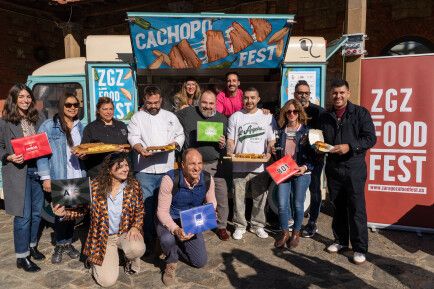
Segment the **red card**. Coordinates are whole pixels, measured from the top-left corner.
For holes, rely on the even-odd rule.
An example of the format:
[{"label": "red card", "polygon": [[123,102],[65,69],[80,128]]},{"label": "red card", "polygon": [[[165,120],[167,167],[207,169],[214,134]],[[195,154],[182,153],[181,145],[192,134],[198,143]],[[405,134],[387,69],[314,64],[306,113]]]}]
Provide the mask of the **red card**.
[{"label": "red card", "polygon": [[51,154],[52,152],[46,133],[35,134],[31,136],[20,138],[10,140],[15,154],[20,155],[18,154],[23,154],[24,160],[32,159]]},{"label": "red card", "polygon": [[276,184],[279,184],[286,180],[298,172],[298,166],[295,161],[294,161],[290,155],[286,155],[286,156],[275,162],[266,168],[267,171],[270,175],[273,180]]}]

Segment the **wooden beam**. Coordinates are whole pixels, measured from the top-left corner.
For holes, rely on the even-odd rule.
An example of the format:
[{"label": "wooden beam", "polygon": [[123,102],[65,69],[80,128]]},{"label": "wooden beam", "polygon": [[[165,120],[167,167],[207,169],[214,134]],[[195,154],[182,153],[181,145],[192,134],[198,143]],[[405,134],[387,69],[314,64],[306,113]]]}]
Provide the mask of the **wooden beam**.
[{"label": "wooden beam", "polygon": [[[366,0],[347,0],[346,23],[346,34],[360,33],[366,34],[366,16],[367,4]],[[354,57],[347,57],[345,64],[345,78],[348,82],[350,86],[351,92],[351,101],[357,104],[360,104],[361,73],[361,61],[364,56],[356,56]]]},{"label": "wooden beam", "polygon": [[39,19],[42,19],[50,21],[59,22],[62,21],[52,13],[48,12],[43,8],[39,9],[30,7],[27,5],[16,4],[9,1],[0,0],[0,8],[4,9],[4,10],[23,14],[23,15],[35,17]]}]

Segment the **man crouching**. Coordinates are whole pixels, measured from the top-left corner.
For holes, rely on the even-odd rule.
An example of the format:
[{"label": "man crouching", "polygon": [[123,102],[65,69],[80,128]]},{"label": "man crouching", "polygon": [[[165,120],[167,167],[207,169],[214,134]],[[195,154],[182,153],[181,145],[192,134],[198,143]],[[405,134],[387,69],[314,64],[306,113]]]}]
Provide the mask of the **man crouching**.
[{"label": "man crouching", "polygon": [[190,148],[184,151],[182,157],[182,168],[177,170],[168,172],[162,179],[158,199],[157,215],[158,219],[157,232],[163,252],[166,256],[165,260],[166,264],[162,279],[163,283],[168,287],[176,282],[175,273],[177,262],[180,257],[192,266],[199,268],[205,266],[207,262],[207,254],[204,239],[202,233],[194,234],[186,234],[181,227],[180,218],[180,211],[187,210],[211,202],[216,209],[216,202],[214,181],[210,175],[203,170],[202,157],[198,150]]}]

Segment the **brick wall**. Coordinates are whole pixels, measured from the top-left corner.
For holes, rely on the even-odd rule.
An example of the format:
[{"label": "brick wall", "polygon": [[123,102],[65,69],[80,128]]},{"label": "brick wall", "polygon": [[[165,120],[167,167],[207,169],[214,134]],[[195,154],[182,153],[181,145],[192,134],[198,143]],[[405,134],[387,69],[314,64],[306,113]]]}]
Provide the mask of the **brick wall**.
[{"label": "brick wall", "polygon": [[[7,97],[8,91],[12,85],[18,82],[25,82],[28,75],[37,68],[47,63],[64,57],[63,34],[61,30],[52,22],[21,14],[0,10],[0,37],[1,41],[0,52],[0,99]],[[37,61],[38,58],[43,61]]]}]

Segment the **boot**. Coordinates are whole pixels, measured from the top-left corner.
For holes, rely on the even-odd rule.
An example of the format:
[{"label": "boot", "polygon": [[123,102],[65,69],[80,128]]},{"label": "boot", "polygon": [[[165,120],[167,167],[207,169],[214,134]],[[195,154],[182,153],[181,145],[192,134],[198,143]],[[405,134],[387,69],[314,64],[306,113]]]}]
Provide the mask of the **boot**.
[{"label": "boot", "polygon": [[290,249],[297,247],[299,245],[300,237],[300,231],[296,231],[294,230],[290,239],[287,243],[288,248],[292,248]]},{"label": "boot", "polygon": [[35,260],[44,260],[46,258],[44,254],[43,254],[35,247],[30,247],[30,256]]},{"label": "boot", "polygon": [[290,236],[289,234],[289,230],[287,228],[286,230],[282,230],[281,234],[280,239],[276,240],[274,246],[277,248],[281,248],[285,246],[285,244],[288,240]]},{"label": "boot", "polygon": [[165,286],[170,286],[176,283],[176,271],[177,263],[167,263],[164,271],[163,274],[162,280]]},{"label": "boot", "polygon": [[17,258],[16,264],[17,268],[23,269],[24,271],[29,272],[37,272],[41,270],[39,266],[38,266],[33,262],[31,261],[29,257],[26,257],[22,258]]}]

